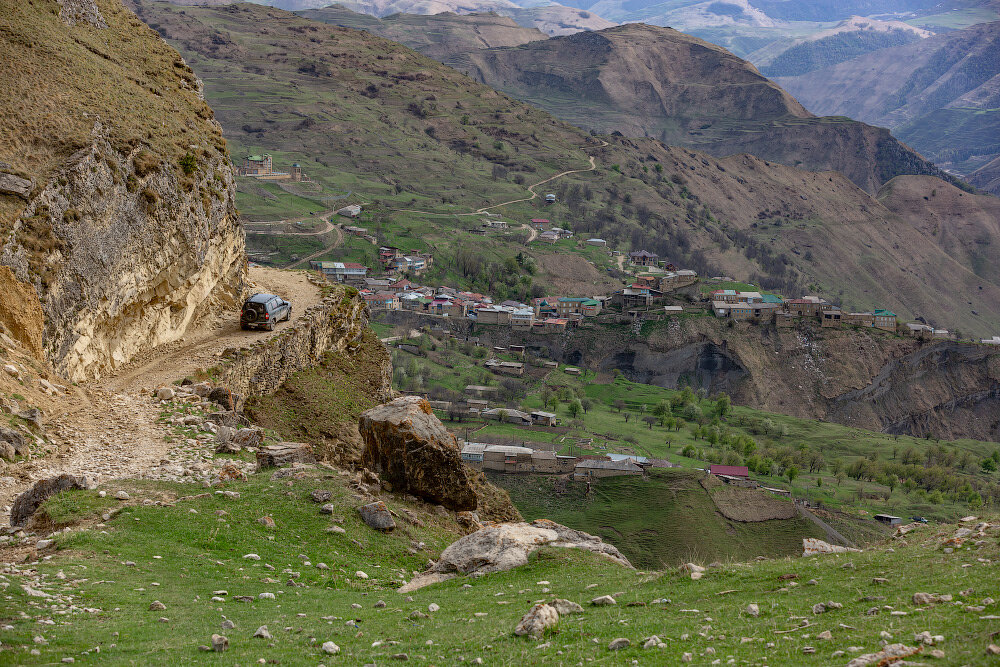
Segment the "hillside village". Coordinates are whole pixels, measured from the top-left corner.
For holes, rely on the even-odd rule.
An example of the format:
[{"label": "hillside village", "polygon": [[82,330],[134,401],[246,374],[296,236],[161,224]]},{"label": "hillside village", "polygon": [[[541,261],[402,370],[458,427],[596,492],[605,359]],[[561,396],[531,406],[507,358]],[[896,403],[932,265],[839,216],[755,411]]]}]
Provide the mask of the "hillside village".
[{"label": "hillside village", "polygon": [[[632,274],[629,282],[609,294],[586,296],[557,296],[537,297],[530,303],[506,300],[496,304],[490,296],[445,286],[425,286],[412,281],[433,265],[433,253],[407,252],[395,247],[380,246],[378,252],[382,277],[369,277],[370,267],[354,262],[311,261],[309,265],[332,281],[355,286],[374,311],[405,311],[416,314],[470,320],[486,326],[505,326],[515,330],[544,334],[564,332],[602,314],[625,314],[633,321],[676,315],[694,310],[708,310],[717,317],[733,321],[792,327],[801,319],[818,320],[823,328],[860,327],[901,334],[924,340],[952,340],[958,338],[954,332],[919,322],[902,322],[893,311],[881,309],[859,312],[848,312],[820,297],[809,295],[791,299],[767,292],[717,289],[699,295],[681,291],[699,282],[699,274],[689,269],[677,268],[654,253],[641,249],[627,253],[627,269]],[[572,237],[572,233],[554,226],[537,237],[542,242]],[[490,220],[482,224],[493,229],[508,228],[505,220]],[[551,224],[547,219],[531,219],[532,228],[542,229]],[[605,248],[606,241],[591,237],[585,244]],[[1000,345],[1000,336],[980,340],[981,344]],[[368,232],[363,227],[347,227],[348,231],[362,236]],[[712,281],[733,282],[732,278],[716,277]],[[619,251],[611,251],[608,256],[622,256]]]}]

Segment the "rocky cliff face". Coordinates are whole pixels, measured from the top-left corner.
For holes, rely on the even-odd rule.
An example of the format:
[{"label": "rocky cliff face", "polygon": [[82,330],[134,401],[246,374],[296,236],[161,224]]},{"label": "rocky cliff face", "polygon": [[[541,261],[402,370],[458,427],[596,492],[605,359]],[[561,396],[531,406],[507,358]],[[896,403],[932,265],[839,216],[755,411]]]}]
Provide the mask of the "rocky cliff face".
[{"label": "rocky cliff face", "polygon": [[487,329],[488,344],[508,345],[516,339],[536,355],[607,372],[619,369],[631,380],[671,388],[687,385],[730,394],[737,403],[803,418],[824,419],[878,431],[923,436],[993,440],[1000,438],[1000,350],[977,344],[946,341],[924,342],[863,329],[831,330],[810,324],[798,329],[740,324],[732,328],[711,317],[693,317],[649,325],[646,338],[636,338],[627,327],[580,329],[574,335],[545,337],[505,334],[498,338]]},{"label": "rocky cliff face", "polygon": [[[4,80],[12,84],[0,98],[0,135],[11,138],[0,149],[4,170],[29,183],[29,188],[0,192],[0,265],[8,266],[19,281],[32,285],[44,312],[43,345],[45,355],[62,374],[73,380],[100,377],[149,348],[179,339],[192,324],[221,305],[231,305],[240,296],[246,267],[243,236],[233,199],[234,179],[220,128],[200,95],[200,83],[179,56],[116,1],[96,5],[92,0],[62,0],[60,15],[35,5],[57,5],[54,1],[17,6],[8,18],[13,30],[0,33],[0,43],[13,58],[5,62]],[[33,41],[46,42],[66,60],[30,47]]]}]

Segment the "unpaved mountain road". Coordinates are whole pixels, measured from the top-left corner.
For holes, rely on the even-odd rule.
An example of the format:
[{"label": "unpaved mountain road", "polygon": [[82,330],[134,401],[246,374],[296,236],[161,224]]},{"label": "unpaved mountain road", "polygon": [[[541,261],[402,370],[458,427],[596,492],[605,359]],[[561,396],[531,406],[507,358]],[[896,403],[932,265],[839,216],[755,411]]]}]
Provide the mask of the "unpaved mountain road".
[{"label": "unpaved mountain road", "polygon": [[[112,376],[93,383],[106,391],[120,393],[134,393],[170,383],[203,368],[213,365],[223,351],[233,347],[239,348],[280,333],[289,323],[278,323],[274,332],[258,330],[243,331],[239,323],[239,306],[233,312],[220,313],[218,319],[188,332],[181,340],[149,351]],[[319,302],[321,297],[319,288],[308,280],[304,272],[283,270],[254,266],[250,271],[250,281],[255,285],[254,292],[274,293],[292,303],[292,321],[308,307]]]},{"label": "unpaved mountain road", "polygon": [[[179,341],[149,351],[112,376],[71,387],[67,395],[45,401],[44,430],[57,451],[12,464],[4,471],[0,483],[0,523],[7,523],[11,501],[36,481],[63,473],[89,476],[103,482],[114,479],[156,476],[162,461],[166,460],[186,468],[204,465],[202,457],[203,443],[178,438],[167,425],[158,422],[161,408],[150,391],[215,364],[224,349],[244,346],[281,333],[289,323],[280,323],[274,332],[240,330],[239,309],[230,312],[220,313],[216,321],[196,326]],[[258,291],[277,294],[293,303],[292,319],[321,300],[320,289],[309,281],[304,272],[255,267],[250,270],[250,279]]]}]

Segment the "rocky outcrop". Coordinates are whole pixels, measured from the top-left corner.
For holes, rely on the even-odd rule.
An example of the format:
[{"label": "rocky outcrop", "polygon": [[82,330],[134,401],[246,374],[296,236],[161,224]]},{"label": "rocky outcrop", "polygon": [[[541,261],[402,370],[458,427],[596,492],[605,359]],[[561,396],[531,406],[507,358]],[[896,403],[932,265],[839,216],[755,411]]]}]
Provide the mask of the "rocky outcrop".
[{"label": "rocky outcrop", "polygon": [[25,347],[35,357],[41,360],[43,349],[44,315],[36,292],[30,284],[18,281],[9,267],[0,266],[0,293],[3,297],[0,301],[0,330]]},{"label": "rocky outcrop", "polygon": [[480,576],[494,572],[504,571],[527,564],[529,554],[542,547],[576,548],[586,550],[607,558],[625,567],[632,567],[630,562],[615,547],[605,543],[598,537],[546,520],[537,520],[530,523],[510,523],[490,526],[458,540],[445,549],[436,563],[425,572],[415,577],[398,591],[404,593],[463,574],[470,576]]},{"label": "rocky outcrop", "polygon": [[[0,244],[0,262],[9,265],[20,280],[34,282],[45,316],[45,352],[60,373],[72,380],[100,377],[125,364],[142,351],[180,339],[195,321],[219,309],[234,307],[241,294],[246,265],[243,236],[232,195],[235,189],[227,156],[212,154],[190,182],[178,175],[173,167],[162,164],[138,178],[135,164],[141,150],[126,155],[115,150],[99,125],[90,147],[80,152],[28,204],[5,243]],[[51,251],[41,254],[33,240],[42,229],[50,238]]]},{"label": "rocky outcrop", "polygon": [[807,320],[794,329],[742,323],[730,328],[726,322],[709,317],[692,317],[655,324],[644,339],[635,338],[622,327],[581,328],[566,336],[525,335],[485,328],[476,332],[485,346],[523,344],[531,354],[605,372],[620,371],[631,380],[674,389],[684,384],[713,393],[726,392],[738,404],[803,418],[824,419],[856,427],[897,434],[988,440],[1000,439],[1000,351],[992,346],[953,341],[923,341],[865,329],[824,329]]},{"label": "rocky outcrop", "polygon": [[[22,2],[5,14],[8,30],[0,36],[0,47],[8,54],[10,94],[0,100],[0,133],[11,139],[0,148],[0,158],[31,187],[0,195],[0,265],[8,267],[19,282],[31,284],[44,314],[43,347],[45,355],[60,374],[74,381],[104,376],[149,349],[181,339],[194,322],[235,304],[241,296],[246,269],[244,238],[234,202],[235,184],[220,127],[200,96],[200,83],[178,54],[116,2],[97,4],[92,0],[61,0],[60,19],[49,9]],[[51,46],[44,52],[23,47],[42,40]],[[53,105],[55,93],[65,101]],[[58,53],[58,64],[48,59]]]},{"label": "rocky outcrop", "polygon": [[463,463],[455,437],[446,430],[426,401],[418,397],[403,397],[363,413],[359,421],[359,429],[365,445],[362,457],[362,465],[379,473],[384,483],[390,484],[393,490],[409,493],[452,510],[476,510],[477,498],[468,469]]},{"label": "rocky outcrop", "polygon": [[107,24],[99,8],[94,0],[58,0],[60,7],[60,17],[68,26],[74,26],[82,22],[98,28],[107,28]]},{"label": "rocky outcrop", "polygon": [[[343,355],[351,354],[359,347],[368,328],[370,310],[354,289],[340,286],[332,289],[320,303],[308,308],[289,326],[278,335],[260,341],[246,348],[228,350],[224,355],[224,360],[215,370],[220,378],[218,384],[241,396],[258,397],[269,395],[277,391],[283,383],[299,371],[317,366],[328,352]],[[381,369],[382,376],[379,383],[386,393],[390,391],[391,365]]]},{"label": "rocky outcrop", "polygon": [[65,490],[78,489],[87,489],[92,487],[93,483],[85,477],[79,477],[63,474],[56,477],[38,481],[29,489],[16,498],[12,506],[10,517],[11,526],[24,526],[38,508],[50,497]]}]

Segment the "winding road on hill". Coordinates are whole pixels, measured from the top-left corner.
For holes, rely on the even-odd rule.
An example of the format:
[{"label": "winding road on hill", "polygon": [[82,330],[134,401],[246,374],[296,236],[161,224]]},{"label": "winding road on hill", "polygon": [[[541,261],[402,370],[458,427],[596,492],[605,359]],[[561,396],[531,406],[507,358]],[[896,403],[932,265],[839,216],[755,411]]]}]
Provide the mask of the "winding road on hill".
[{"label": "winding road on hill", "polygon": [[319,250],[301,259],[295,261],[285,266],[284,269],[294,269],[299,267],[307,262],[323,255],[337,248],[343,243],[344,239],[343,231],[340,226],[335,226],[334,229],[337,233],[337,238],[334,243]]},{"label": "winding road on hill", "polygon": [[[594,156],[588,156],[589,167],[584,169],[567,170],[526,187],[531,196],[483,207],[470,212],[460,213],[444,213],[424,211],[412,209],[390,209],[397,212],[406,212],[438,217],[463,217],[481,215],[491,210],[513,204],[531,201],[537,198],[536,188],[571,174],[588,172],[596,170],[596,161]],[[608,142],[601,140],[601,146],[589,146],[580,149],[585,151],[595,148],[602,148],[607,146]]]}]

